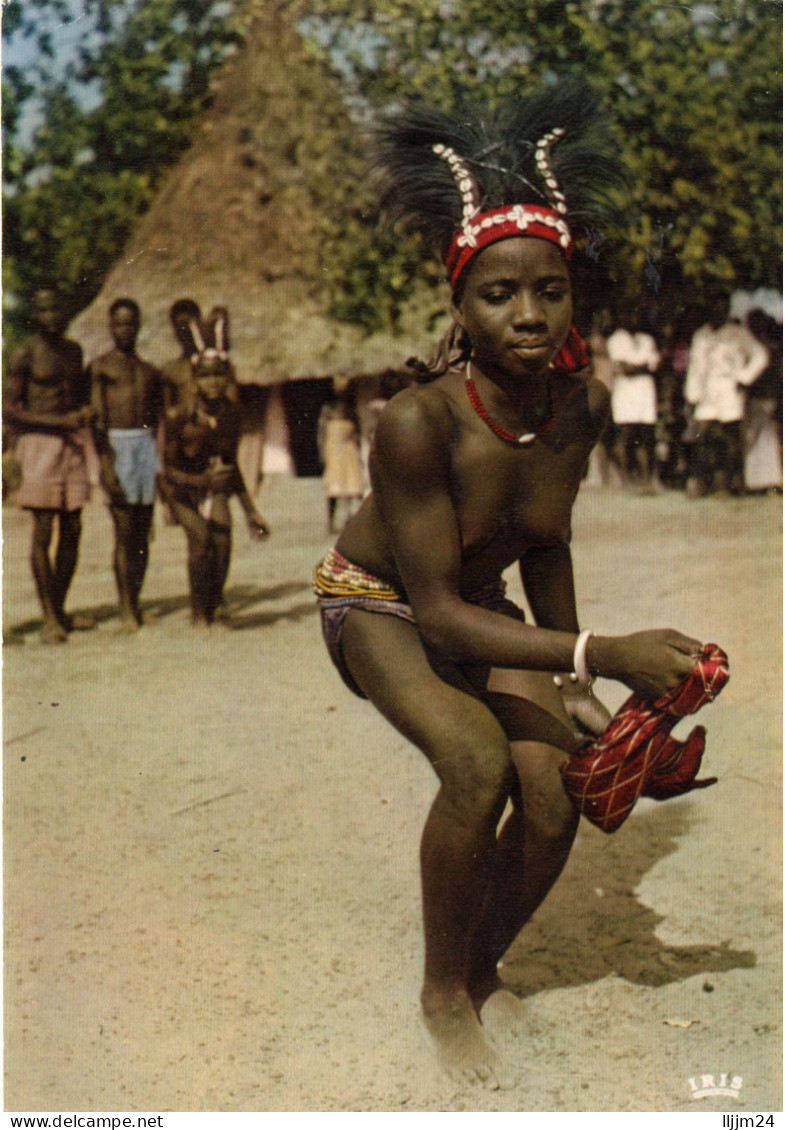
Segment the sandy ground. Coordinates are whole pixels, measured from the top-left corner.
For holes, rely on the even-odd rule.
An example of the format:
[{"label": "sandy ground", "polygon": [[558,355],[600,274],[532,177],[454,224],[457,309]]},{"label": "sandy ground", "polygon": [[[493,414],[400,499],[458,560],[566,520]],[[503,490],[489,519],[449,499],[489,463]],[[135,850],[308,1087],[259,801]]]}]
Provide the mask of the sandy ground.
[{"label": "sandy ground", "polygon": [[[70,607],[97,612],[100,627],[53,648],[37,641],[37,609],[27,563],[30,518],[12,507],[5,510],[5,1109],[12,1111],[349,1111],[781,1111],[781,503],[775,498],[689,502],[680,494],[634,499],[613,491],[584,490],[577,507],[574,552],[583,622],[610,633],[667,624],[722,645],[731,657],[732,679],[719,700],[700,714],[709,731],[706,769],[720,777],[717,787],[660,805],[646,800],[611,838],[584,823],[564,875],[507,955],[502,974],[522,1001],[523,1031],[515,1038],[497,1031],[507,1072],[503,1090],[463,1088],[439,1074],[417,1012],[422,952],[417,854],[419,833],[436,784],[422,757],[341,684],[323,649],[308,581],[312,565],[326,546],[320,482],[276,476],[264,483],[260,501],[275,530],[268,544],[252,544],[239,520],[228,593],[235,628],[197,637],[188,627],[183,534],[158,520],[144,602],[159,618],[132,639],[118,634],[110,566],[110,523],[100,502],[87,506],[82,556]],[[693,1099],[689,1079],[741,1076],[739,1097]],[[604,683],[601,692],[614,710],[623,699],[623,688]]]}]

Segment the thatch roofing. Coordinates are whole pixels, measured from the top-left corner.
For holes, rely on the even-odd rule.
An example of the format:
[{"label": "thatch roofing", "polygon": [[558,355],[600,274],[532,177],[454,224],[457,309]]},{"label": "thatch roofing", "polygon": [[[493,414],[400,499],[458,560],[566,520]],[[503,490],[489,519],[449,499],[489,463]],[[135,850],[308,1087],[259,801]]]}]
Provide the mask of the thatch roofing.
[{"label": "thatch roofing", "polygon": [[213,106],[207,111],[192,145],[170,172],[119,261],[112,267],[98,296],[72,323],[69,334],[81,343],[88,359],[108,348],[107,309],[114,297],[134,297],[142,307],[143,325],[139,340],[139,354],[159,365],[178,353],[168,320],[169,306],[180,297],[194,297],[205,313],[215,304],[228,306],[231,322],[232,356],[240,381],[264,383],[335,374],[354,376],[401,368],[412,352],[428,352],[437,335],[427,328],[435,300],[409,313],[400,334],[367,334],[330,317],[315,285],[318,273],[314,249],[319,229],[319,215],[303,175],[303,162],[319,161],[328,137],[335,137],[324,123],[347,122],[347,110],[335,85],[320,63],[305,51],[299,37],[272,4],[263,3],[251,23],[246,44],[221,72]]}]

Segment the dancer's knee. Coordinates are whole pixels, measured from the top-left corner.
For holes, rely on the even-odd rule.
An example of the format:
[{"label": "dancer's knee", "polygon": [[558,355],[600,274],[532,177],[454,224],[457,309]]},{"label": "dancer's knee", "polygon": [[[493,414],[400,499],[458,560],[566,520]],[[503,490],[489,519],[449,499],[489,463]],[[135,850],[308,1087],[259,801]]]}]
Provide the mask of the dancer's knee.
[{"label": "dancer's knee", "polygon": [[476,744],[468,737],[456,739],[442,755],[433,759],[434,766],[440,778],[445,797],[450,800],[458,815],[472,822],[481,819],[496,824],[515,785],[515,774],[508,743],[502,737],[491,743]]},{"label": "dancer's knee", "polygon": [[527,826],[537,831],[541,838],[554,841],[574,837],[579,817],[570,799],[564,789],[560,768],[566,759],[563,751],[541,742],[514,743],[512,748],[520,786],[519,802],[523,810]]},{"label": "dancer's knee", "polygon": [[556,843],[572,840],[576,832],[579,818],[577,811],[562,787],[561,777],[554,781],[542,782],[523,790],[522,794],[524,814],[529,827],[536,831],[541,840]]}]

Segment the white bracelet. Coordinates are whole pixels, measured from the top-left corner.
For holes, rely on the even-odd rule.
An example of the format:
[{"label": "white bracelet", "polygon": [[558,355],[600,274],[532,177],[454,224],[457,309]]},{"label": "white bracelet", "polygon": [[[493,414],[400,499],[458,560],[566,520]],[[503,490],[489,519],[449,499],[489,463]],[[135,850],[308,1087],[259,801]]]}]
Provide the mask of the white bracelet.
[{"label": "white bracelet", "polygon": [[578,636],[573,654],[573,672],[570,677],[572,681],[586,687],[590,687],[594,681],[588,667],[587,658],[587,649],[589,640],[594,636],[593,631],[587,629],[582,631]]},{"label": "white bracelet", "polygon": [[[578,636],[574,650],[573,661],[574,670],[569,676],[570,682],[590,689],[594,679],[589,670],[587,660],[587,648],[589,639],[595,634],[590,630],[584,630]],[[560,674],[553,675],[553,681],[557,688],[562,689],[565,682]]]}]

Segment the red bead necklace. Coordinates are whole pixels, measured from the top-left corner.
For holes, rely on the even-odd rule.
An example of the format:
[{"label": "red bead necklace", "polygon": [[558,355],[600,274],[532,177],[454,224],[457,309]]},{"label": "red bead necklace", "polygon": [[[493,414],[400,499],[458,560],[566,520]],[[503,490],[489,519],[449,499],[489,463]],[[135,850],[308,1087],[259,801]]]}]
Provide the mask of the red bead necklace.
[{"label": "red bead necklace", "polygon": [[469,361],[467,364],[465,385],[469,401],[475,413],[498,438],[507,443],[517,447],[530,445],[536,439],[543,435],[550,427],[553,421],[553,414],[549,388],[548,412],[543,422],[536,431],[516,435],[494,421],[487,411],[480,397],[471,373],[471,366]]}]

